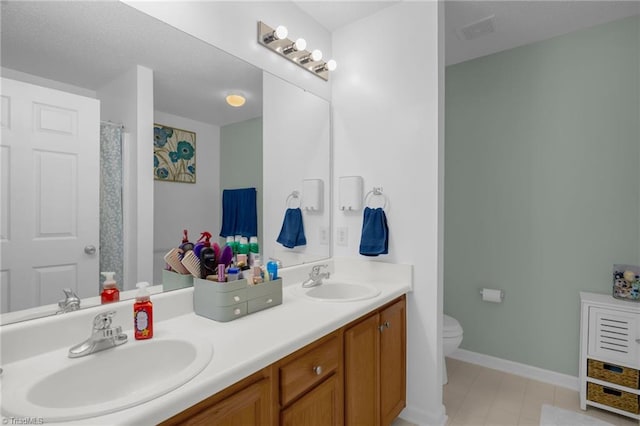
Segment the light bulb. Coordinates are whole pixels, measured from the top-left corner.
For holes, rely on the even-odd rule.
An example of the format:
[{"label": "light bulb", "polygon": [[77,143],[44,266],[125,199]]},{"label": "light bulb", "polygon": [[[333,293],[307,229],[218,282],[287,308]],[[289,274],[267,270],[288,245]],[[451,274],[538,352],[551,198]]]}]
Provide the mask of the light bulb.
[{"label": "light bulb", "polygon": [[306,41],[302,38],[300,38],[290,45],[283,48],[282,52],[284,55],[288,55],[297,51],[305,50],[306,46]]},{"label": "light bulb", "polygon": [[275,30],[274,32],[275,38],[280,40],[286,38],[288,34],[288,30],[285,26],[281,25],[279,25]]},{"label": "light bulb", "polygon": [[329,71],[333,71],[337,68],[337,64],[335,60],[331,59],[326,63],[326,67]]},{"label": "light bulb", "polygon": [[286,27],[282,25],[280,25],[274,30],[264,36],[263,41],[266,45],[274,41],[283,39],[287,37],[288,33],[288,31]]},{"label": "light bulb", "polygon": [[306,40],[302,38],[298,38],[294,44],[294,46],[295,50],[299,51],[307,49],[306,48]]},{"label": "light bulb", "polygon": [[311,60],[316,61],[318,61],[322,59],[322,53],[320,50],[316,49],[312,51],[311,56]]}]

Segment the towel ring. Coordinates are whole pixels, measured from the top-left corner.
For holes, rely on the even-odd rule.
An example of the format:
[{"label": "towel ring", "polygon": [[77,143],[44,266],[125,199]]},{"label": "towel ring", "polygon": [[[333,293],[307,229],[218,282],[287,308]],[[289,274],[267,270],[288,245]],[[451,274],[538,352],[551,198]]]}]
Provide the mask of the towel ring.
[{"label": "towel ring", "polygon": [[373,189],[368,192],[367,193],[364,198],[364,201],[365,207],[373,208],[377,208],[376,207],[370,206],[369,203],[373,198],[374,197],[383,197],[384,202],[382,208],[383,210],[386,209],[388,201],[387,197],[383,194],[382,187],[374,187]]},{"label": "towel ring", "polygon": [[[299,191],[293,191],[287,198],[286,200],[286,204],[287,208],[300,208],[301,206],[301,200]],[[297,199],[297,206],[294,205],[293,207],[290,204],[291,201],[296,201]]]}]

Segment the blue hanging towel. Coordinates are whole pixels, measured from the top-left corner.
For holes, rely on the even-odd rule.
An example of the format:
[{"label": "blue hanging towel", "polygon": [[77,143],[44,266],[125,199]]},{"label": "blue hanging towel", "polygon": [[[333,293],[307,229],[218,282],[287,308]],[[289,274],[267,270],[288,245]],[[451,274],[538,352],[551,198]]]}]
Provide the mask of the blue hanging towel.
[{"label": "blue hanging towel", "polygon": [[364,209],[362,233],[359,252],[363,255],[368,256],[377,256],[381,254],[388,254],[388,237],[389,231],[385,211],[381,208],[371,208],[367,207]]},{"label": "blue hanging towel", "polygon": [[304,232],[304,228],[302,218],[302,213],[300,208],[288,208],[285,213],[284,219],[280,233],[277,239],[277,242],[288,248],[293,248],[297,246],[301,246],[306,245],[306,240]]},{"label": "blue hanging towel", "polygon": [[246,237],[257,236],[257,209],[256,196],[257,192],[255,188],[245,188],[241,189],[227,189],[223,190],[222,205],[222,227],[219,235],[223,237],[239,235]]}]

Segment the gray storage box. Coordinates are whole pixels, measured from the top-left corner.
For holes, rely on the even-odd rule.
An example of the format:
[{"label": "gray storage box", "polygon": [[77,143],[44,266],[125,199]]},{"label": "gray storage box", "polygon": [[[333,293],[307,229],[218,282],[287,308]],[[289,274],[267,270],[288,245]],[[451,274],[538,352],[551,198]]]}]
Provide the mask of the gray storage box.
[{"label": "gray storage box", "polygon": [[163,270],[162,273],[162,281],[163,291],[174,290],[193,286],[193,281],[194,277],[190,274],[179,274],[173,271]]},{"label": "gray storage box", "polygon": [[194,283],[194,310],[196,314],[217,321],[226,322],[282,303],[282,279],[275,280],[255,285],[248,284],[247,279],[223,283],[195,278]]}]

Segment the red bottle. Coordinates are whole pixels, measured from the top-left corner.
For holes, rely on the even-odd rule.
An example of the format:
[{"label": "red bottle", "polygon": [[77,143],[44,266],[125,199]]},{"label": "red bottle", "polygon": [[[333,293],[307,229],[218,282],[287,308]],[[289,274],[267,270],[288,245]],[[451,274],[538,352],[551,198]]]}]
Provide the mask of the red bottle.
[{"label": "red bottle", "polygon": [[103,290],[101,293],[101,304],[115,302],[119,301],[119,290],[116,283],[114,279],[114,272],[100,272],[105,278],[103,285]]},{"label": "red bottle", "polygon": [[142,282],[135,285],[140,289],[136,297],[136,301],[133,306],[134,320],[134,336],[136,340],[148,339],[153,337],[153,305],[150,299],[150,295],[146,289],[146,287],[150,284],[146,282]]}]

